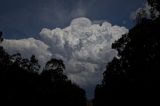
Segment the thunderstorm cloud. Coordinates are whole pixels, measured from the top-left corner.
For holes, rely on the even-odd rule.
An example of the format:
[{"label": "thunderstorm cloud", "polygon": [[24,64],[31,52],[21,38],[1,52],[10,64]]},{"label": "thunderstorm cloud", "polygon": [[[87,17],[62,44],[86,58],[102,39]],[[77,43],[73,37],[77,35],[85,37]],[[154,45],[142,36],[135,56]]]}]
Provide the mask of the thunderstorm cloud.
[{"label": "thunderstorm cloud", "polygon": [[18,52],[20,52],[21,53],[23,57],[30,58],[31,54],[35,54],[39,61],[42,66],[51,58],[55,58],[62,59],[64,62],[66,66],[65,74],[74,82],[78,84],[82,87],[85,88],[89,87],[93,87],[98,83],[101,81],[103,72],[107,63],[111,61],[117,54],[117,51],[111,48],[112,43],[113,43],[117,40],[124,34],[128,33],[128,29],[115,25],[110,25],[112,24],[108,22],[104,22],[101,24],[96,24],[89,19],[84,17],[73,19],[69,26],[62,29],[61,28],[57,28],[53,29],[43,28],[40,33],[40,36],[38,40],[33,38],[22,39],[16,40],[4,40],[3,45],[6,50],[7,51],[11,54]]}]

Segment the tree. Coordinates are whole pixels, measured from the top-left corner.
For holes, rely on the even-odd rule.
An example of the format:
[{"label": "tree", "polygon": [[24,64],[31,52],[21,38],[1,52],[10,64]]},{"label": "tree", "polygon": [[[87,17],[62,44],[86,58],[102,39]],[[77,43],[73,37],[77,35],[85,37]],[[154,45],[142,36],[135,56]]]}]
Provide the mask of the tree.
[{"label": "tree", "polygon": [[160,1],[158,0],[147,0],[150,5],[155,8],[159,11],[160,11]]},{"label": "tree", "polygon": [[51,81],[60,80],[58,81],[62,80],[66,80],[67,78],[63,73],[64,68],[65,70],[65,66],[62,60],[54,59],[52,59],[46,63],[44,70],[42,74],[42,76],[44,76],[48,77],[48,80],[53,80]]},{"label": "tree", "polygon": [[[52,104],[52,101],[48,101],[50,98],[51,98],[56,102],[53,104],[58,105],[75,106],[86,106],[86,99],[84,90],[82,89],[78,86],[72,83],[63,72],[65,68],[65,66],[62,60],[54,59],[52,59],[47,62],[45,67],[41,75],[43,85],[42,89],[43,92],[50,92],[48,93],[44,93],[45,100],[43,100],[48,102],[48,104]],[[45,87],[48,86],[48,88],[43,88],[44,87]]]},{"label": "tree", "polygon": [[136,15],[136,19],[134,20],[136,20],[136,24],[140,24],[145,21],[147,16],[146,11],[142,8],[140,8],[137,13]]},{"label": "tree", "polygon": [[40,64],[39,66],[38,61],[35,56],[36,55],[32,55],[30,59],[29,71],[30,70],[34,72],[39,72],[40,68]]},{"label": "tree", "polygon": [[0,43],[3,41],[2,34],[1,30],[0,33]]},{"label": "tree", "polygon": [[107,106],[120,105],[136,105],[159,104],[159,100],[160,98],[158,96],[160,93],[159,89],[160,77],[159,67],[160,63],[160,41],[159,37],[160,33],[159,27],[160,29],[160,17],[154,20],[147,20],[137,25],[133,28],[130,30],[128,34],[124,35],[117,41],[112,45],[112,48],[117,50],[119,58],[114,58],[112,62],[107,65],[107,69],[104,73],[102,84],[98,85],[95,90],[95,93],[94,106],[104,106],[109,105]]},{"label": "tree", "polygon": [[[55,59],[51,59],[51,60],[47,62],[42,73],[38,73],[40,68],[38,61],[34,55],[30,58],[30,60],[23,58],[22,57],[20,53],[15,54],[13,55],[9,55],[0,45],[0,75],[1,89],[0,94],[2,102],[0,102],[6,105],[37,105],[43,105],[50,106],[48,105],[61,106],[86,106],[86,102],[85,91],[77,85],[71,82],[63,72],[65,68],[65,66],[62,60]],[[0,35],[0,39],[2,39],[1,33]]]}]

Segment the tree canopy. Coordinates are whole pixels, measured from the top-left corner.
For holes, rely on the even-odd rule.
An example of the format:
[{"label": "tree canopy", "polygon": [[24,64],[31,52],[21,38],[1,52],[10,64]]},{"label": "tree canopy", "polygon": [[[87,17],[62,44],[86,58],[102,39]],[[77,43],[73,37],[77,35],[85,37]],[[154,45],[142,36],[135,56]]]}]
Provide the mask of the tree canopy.
[{"label": "tree canopy", "polygon": [[147,0],[150,5],[154,7],[159,11],[160,11],[160,1],[158,0]]},{"label": "tree canopy", "polygon": [[[118,58],[114,58],[112,62],[111,62],[107,65],[106,70],[103,75],[103,79],[102,84],[97,85],[95,92],[94,106],[104,106],[125,105],[149,105],[147,104],[155,105],[159,104],[159,100],[160,98],[158,97],[160,93],[159,89],[160,89],[159,85],[160,81],[160,71],[159,73],[160,67],[159,68],[160,62],[160,41],[159,37],[160,33],[159,27],[160,29],[160,17],[156,18],[158,19],[152,20],[147,19],[130,30],[128,34],[124,35],[117,41],[112,45],[112,48],[117,50],[118,52]],[[155,0],[156,3],[158,3],[156,8],[158,9],[159,4],[159,0]]]},{"label": "tree canopy", "polygon": [[[63,72],[65,70],[65,66],[62,60],[54,59],[52,59],[46,63],[46,65],[43,69],[42,73],[40,74],[38,73],[40,69],[40,64],[39,66],[38,61],[34,55],[29,59],[22,58],[20,53],[14,54],[15,55],[11,55],[7,54],[1,45],[0,48],[0,74],[1,88],[2,88],[1,92],[2,104],[9,105],[43,105],[64,106],[86,106],[86,102],[85,91],[77,85],[71,82]],[[0,33],[0,38],[2,43],[2,33]]]}]

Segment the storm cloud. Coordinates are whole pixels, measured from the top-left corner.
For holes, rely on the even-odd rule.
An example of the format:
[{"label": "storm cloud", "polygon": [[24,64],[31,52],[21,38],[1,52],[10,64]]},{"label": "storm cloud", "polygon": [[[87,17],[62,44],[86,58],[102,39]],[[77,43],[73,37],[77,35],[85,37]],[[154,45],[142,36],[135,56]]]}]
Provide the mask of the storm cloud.
[{"label": "storm cloud", "polygon": [[69,26],[62,29],[61,28],[57,28],[53,29],[43,28],[40,33],[40,36],[38,40],[33,38],[22,39],[16,40],[9,40],[5,39],[3,43],[4,48],[11,54],[18,52],[20,52],[21,53],[23,57],[27,57],[28,59],[34,53],[39,60],[41,65],[44,66],[44,65],[49,59],[53,57],[55,58],[62,59],[64,62],[66,66],[65,74],[74,82],[78,84],[82,87],[86,89],[89,87],[93,89],[95,85],[101,81],[103,72],[107,63],[111,61],[117,54],[117,51],[111,48],[112,43],[119,39],[122,35],[128,33],[128,29],[116,25],[112,25],[112,24],[108,22],[104,22],[101,24],[96,24],[89,19],[84,17],[80,17],[80,18],[73,19]]}]

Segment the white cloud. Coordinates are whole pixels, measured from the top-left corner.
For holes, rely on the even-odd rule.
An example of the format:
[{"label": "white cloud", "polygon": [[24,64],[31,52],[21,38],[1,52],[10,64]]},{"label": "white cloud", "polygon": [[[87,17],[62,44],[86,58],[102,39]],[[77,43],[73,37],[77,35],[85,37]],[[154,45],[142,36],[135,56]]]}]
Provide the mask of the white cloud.
[{"label": "white cloud", "polygon": [[87,18],[82,17],[80,18],[74,19],[69,26],[63,29],[59,28],[53,29],[53,30],[45,28],[42,29],[40,33],[40,39],[36,40],[32,38],[19,40],[5,40],[3,44],[5,49],[10,52],[12,53],[19,52],[24,56],[29,58],[31,54],[35,54],[37,57],[41,62],[41,64],[44,64],[51,56],[54,57],[62,59],[66,65],[66,70],[65,72],[72,81],[80,85],[80,86],[85,88],[90,87],[94,87],[94,86],[101,81],[102,75],[103,72],[107,63],[112,60],[115,55],[116,57],[117,51],[112,49],[111,47],[112,43],[119,39],[122,35],[128,33],[128,29],[124,28],[126,27],[113,26],[109,23],[108,22],[104,22],[100,25],[101,24],[95,24],[92,22]]},{"label": "white cloud", "polygon": [[52,52],[53,56],[59,58],[63,59],[65,63],[67,68],[66,72],[69,77],[75,82],[81,85],[85,86],[93,83],[95,84],[98,80],[99,82],[101,76],[98,76],[97,73],[103,74],[101,73],[104,71],[103,69],[108,62],[112,60],[115,55],[118,54],[116,50],[111,49],[111,45],[114,41],[119,39],[122,35],[128,32],[127,28],[117,26],[113,26],[109,23],[105,21],[102,25],[96,24],[92,24],[92,23],[89,19],[85,18],[81,17],[83,18],[78,18],[73,20],[69,26],[63,29],[57,28],[52,30],[45,28],[40,32],[41,40],[51,47],[50,50]]}]

